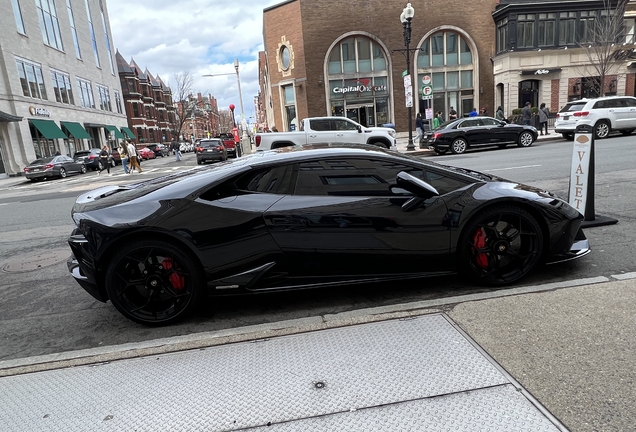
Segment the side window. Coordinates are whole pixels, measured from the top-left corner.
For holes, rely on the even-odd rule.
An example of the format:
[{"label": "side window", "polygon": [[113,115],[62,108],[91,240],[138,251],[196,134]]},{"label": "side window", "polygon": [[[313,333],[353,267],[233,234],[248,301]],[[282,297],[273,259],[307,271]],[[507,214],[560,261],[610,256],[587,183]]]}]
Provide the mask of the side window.
[{"label": "side window", "polygon": [[[595,104],[593,109],[603,109],[612,107],[611,101],[603,100],[601,101],[597,101]],[[609,104],[607,103],[610,102]]]},{"label": "side window", "polygon": [[439,172],[430,168],[415,167],[402,164],[391,161],[382,161],[378,160],[376,163],[378,167],[378,171],[384,180],[391,185],[395,185],[397,174],[402,171],[406,172],[425,181],[434,187],[442,195],[453,191],[468,185],[466,181],[454,178],[445,173]]},{"label": "side window", "polygon": [[630,107],[636,107],[636,98],[626,98],[627,106]]},{"label": "side window", "polygon": [[357,130],[357,129],[356,125],[346,120],[342,119],[331,119],[333,125],[332,128],[334,130]]},{"label": "side window", "polygon": [[310,128],[315,131],[329,131],[330,129],[330,120],[328,119],[314,119],[310,120]]},{"label": "side window", "polygon": [[377,171],[374,161],[366,159],[330,159],[300,163],[294,195],[344,196],[391,196],[389,185]]},{"label": "side window", "polygon": [[627,107],[629,106],[626,98],[615,99],[616,103],[616,107],[623,108]]},{"label": "side window", "polygon": [[488,118],[484,118],[482,119],[481,119],[484,126],[497,126],[500,124],[494,119]]},{"label": "side window", "polygon": [[282,194],[290,193],[293,181],[294,165],[286,165],[284,166],[266,168],[246,173],[235,182],[237,190],[259,193]]}]

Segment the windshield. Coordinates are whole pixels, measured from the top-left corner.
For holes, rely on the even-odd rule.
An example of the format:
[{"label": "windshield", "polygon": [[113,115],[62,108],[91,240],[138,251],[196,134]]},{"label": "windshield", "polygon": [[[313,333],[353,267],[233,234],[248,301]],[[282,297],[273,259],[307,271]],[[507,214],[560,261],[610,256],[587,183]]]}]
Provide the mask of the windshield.
[{"label": "windshield", "polygon": [[38,165],[50,163],[56,157],[48,157],[44,158],[36,159],[35,161],[31,162],[31,165]]}]

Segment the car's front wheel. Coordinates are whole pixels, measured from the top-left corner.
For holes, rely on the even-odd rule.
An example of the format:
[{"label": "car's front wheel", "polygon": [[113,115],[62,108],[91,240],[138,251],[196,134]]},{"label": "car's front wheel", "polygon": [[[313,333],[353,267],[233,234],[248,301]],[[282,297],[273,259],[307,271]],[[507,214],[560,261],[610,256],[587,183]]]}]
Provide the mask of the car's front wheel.
[{"label": "car's front wheel", "polygon": [[525,131],[519,135],[518,142],[518,146],[521,147],[527,147],[531,146],[534,140],[532,133]]},{"label": "car's front wheel", "polygon": [[466,226],[461,235],[458,246],[458,268],[463,275],[473,281],[490,285],[503,285],[517,281],[530,272],[541,260],[543,249],[543,239],[541,229],[533,216],[521,208],[510,205],[501,205],[484,210],[475,216]]},{"label": "car's front wheel", "polygon": [[594,128],[594,135],[596,139],[600,139],[607,138],[610,132],[611,128],[610,124],[607,121],[603,120],[597,123]]},{"label": "car's front wheel", "polygon": [[467,149],[468,145],[467,141],[463,138],[457,138],[452,142],[451,147],[451,152],[454,154],[460,154],[464,153]]},{"label": "car's front wheel", "polygon": [[104,167],[101,161],[98,162],[98,167],[96,168],[100,171],[103,171]]},{"label": "car's front wheel", "polygon": [[136,322],[148,325],[161,325],[170,324],[187,317],[195,311],[204,292],[204,286],[196,257],[182,248],[170,243],[154,240],[143,240],[130,243],[118,250],[110,261],[105,278],[106,291],[114,306],[126,317]]}]

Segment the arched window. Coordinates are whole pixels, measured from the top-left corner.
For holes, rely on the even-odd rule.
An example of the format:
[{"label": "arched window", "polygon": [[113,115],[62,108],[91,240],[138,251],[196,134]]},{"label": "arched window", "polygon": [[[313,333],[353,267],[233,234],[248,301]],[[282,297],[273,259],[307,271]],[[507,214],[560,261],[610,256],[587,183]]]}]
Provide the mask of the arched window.
[{"label": "arched window", "polygon": [[329,87],[328,87],[331,115],[338,116],[345,116],[365,126],[372,126],[381,125],[389,122],[390,116],[388,92],[389,82],[388,63],[386,53],[381,45],[371,38],[363,35],[347,36],[334,46],[328,56],[327,68]]},{"label": "arched window", "polygon": [[[425,108],[432,108],[433,112],[442,111],[442,117],[447,121],[451,107],[456,111],[460,117],[469,113],[474,106],[474,60],[468,39],[460,33],[450,30],[444,30],[435,33],[425,40],[417,54],[417,61],[418,74],[417,89],[420,96],[420,112],[425,112]],[[424,84],[430,81],[433,92],[432,97],[425,99],[422,93]]]}]

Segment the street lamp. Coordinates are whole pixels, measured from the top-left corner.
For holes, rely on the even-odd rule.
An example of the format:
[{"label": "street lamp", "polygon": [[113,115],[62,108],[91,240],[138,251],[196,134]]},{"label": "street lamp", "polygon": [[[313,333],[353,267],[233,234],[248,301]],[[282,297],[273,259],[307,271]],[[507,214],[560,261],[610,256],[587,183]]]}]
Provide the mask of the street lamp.
[{"label": "street lamp", "polygon": [[[406,66],[407,76],[410,76],[410,49],[409,47],[411,39],[411,22],[414,16],[414,9],[410,3],[407,3],[400,16],[403,27],[403,33],[406,57]],[[411,101],[407,100],[408,121],[408,133],[409,131],[408,140],[407,151],[414,151],[415,147],[413,143],[412,128],[412,111],[413,99],[411,95]],[[412,82],[409,81],[411,89],[408,93],[412,93]],[[405,97],[409,98],[406,94]]]}]

